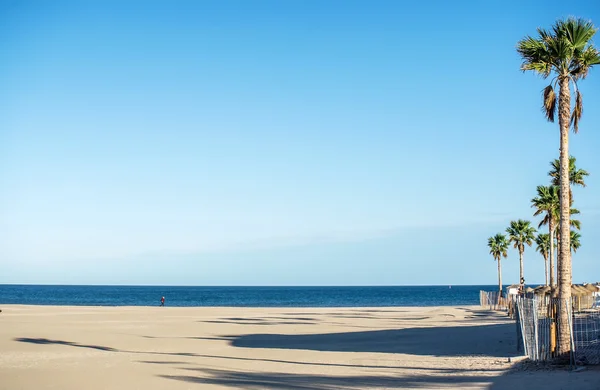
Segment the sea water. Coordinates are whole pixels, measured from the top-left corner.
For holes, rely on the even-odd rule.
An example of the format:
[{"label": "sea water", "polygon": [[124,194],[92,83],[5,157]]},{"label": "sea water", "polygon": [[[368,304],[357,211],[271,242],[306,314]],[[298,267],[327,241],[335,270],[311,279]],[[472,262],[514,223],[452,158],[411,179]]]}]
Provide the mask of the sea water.
[{"label": "sea water", "polygon": [[474,305],[479,304],[479,290],[494,291],[498,286],[410,286],[330,287],[211,287],[189,286],[87,286],[65,285],[0,285],[0,304],[60,305],[119,306],[158,306],[163,295],[167,306],[190,307],[201,306],[244,307],[371,307],[394,306],[441,306]]}]

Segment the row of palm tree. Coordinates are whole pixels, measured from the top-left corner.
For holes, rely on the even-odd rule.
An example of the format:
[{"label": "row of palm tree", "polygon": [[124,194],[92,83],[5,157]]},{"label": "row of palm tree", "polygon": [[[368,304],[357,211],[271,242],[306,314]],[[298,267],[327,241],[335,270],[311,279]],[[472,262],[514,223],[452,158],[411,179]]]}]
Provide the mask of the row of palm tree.
[{"label": "row of palm tree", "polygon": [[[530,221],[522,220],[511,221],[509,226],[506,230],[508,237],[500,233],[487,239],[491,254],[498,264],[499,293],[502,291],[501,259],[507,257],[508,247],[512,244],[519,254],[520,272],[520,283],[524,284],[524,261],[523,257],[526,245],[531,247],[535,241],[537,251],[543,256],[545,264],[545,280],[547,285],[555,288],[554,277],[555,273],[554,262],[554,248],[560,244],[560,235],[557,229],[560,214],[559,189],[554,183],[559,181],[558,159],[551,163],[553,168],[549,173],[551,180],[550,186],[537,186],[537,196],[530,201],[535,209],[534,216],[543,215],[543,217],[537,228],[547,225],[550,233],[537,233],[536,229],[532,226]],[[575,157],[570,157],[571,184],[585,187],[585,177],[589,175],[587,171],[576,168],[576,161]],[[576,252],[581,245],[581,236],[578,232],[571,230],[569,243],[571,252]],[[581,230],[581,222],[576,219],[571,219],[570,223],[576,230]],[[570,207],[570,215],[575,215],[581,213],[577,209]],[[573,202],[572,191],[569,196],[571,207]]]},{"label": "row of palm tree", "polygon": [[[559,165],[559,161],[555,160],[551,163],[552,169],[549,173],[552,183],[548,186],[537,186],[537,196],[531,200],[532,206],[535,209],[534,216],[543,215],[543,220],[539,223],[538,229],[547,224],[549,233],[536,240],[537,245],[537,250],[541,253],[545,260],[546,276],[546,285],[552,286],[553,291],[556,286],[554,276],[554,248],[558,246],[561,241],[558,229],[560,217],[560,189],[556,183],[560,182]],[[571,187],[575,185],[585,187],[585,177],[589,176],[588,172],[582,169],[576,168],[576,159],[570,155],[569,162],[569,178],[570,176],[569,197],[569,216],[580,214],[579,210],[572,207],[573,203],[573,197]],[[569,238],[571,252],[576,252],[580,245],[580,234],[570,229]],[[570,218],[570,225],[577,230],[581,230],[581,224],[579,220]]]},{"label": "row of palm tree", "polygon": [[[552,182],[556,188],[558,205],[542,212],[548,214],[549,236],[549,258],[553,258],[551,252],[554,242],[554,233],[556,233],[558,252],[558,267],[557,278],[558,298],[564,302],[571,298],[572,273],[571,252],[571,235],[572,196],[570,184],[578,179],[571,177],[569,146],[569,131],[573,128],[574,134],[578,132],[583,110],[583,102],[578,83],[587,76],[592,67],[600,64],[600,51],[593,44],[592,40],[597,30],[590,21],[570,17],[556,22],[550,29],[537,28],[537,37],[527,36],[518,42],[517,51],[523,60],[521,67],[522,72],[531,71],[546,79],[553,75],[549,85],[542,92],[542,109],[548,121],[553,122],[558,115],[560,152]],[[571,350],[571,330],[569,324],[569,313],[567,305],[559,305],[558,320],[558,353],[561,358],[567,356]],[[549,284],[553,285],[553,274],[550,269],[549,274]]]}]

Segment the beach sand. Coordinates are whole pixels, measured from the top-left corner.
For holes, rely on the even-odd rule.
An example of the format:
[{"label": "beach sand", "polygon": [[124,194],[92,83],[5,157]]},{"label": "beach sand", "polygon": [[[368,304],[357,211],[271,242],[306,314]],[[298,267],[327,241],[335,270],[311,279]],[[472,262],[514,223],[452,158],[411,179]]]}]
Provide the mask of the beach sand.
[{"label": "beach sand", "polygon": [[561,389],[600,390],[600,370],[591,368],[575,373],[562,369],[536,370],[520,362],[516,349],[515,325],[504,314],[485,311],[477,307],[376,308],[206,308],[21,306],[4,305],[0,314],[0,389],[14,390],[21,389],[277,389],[495,389]]}]

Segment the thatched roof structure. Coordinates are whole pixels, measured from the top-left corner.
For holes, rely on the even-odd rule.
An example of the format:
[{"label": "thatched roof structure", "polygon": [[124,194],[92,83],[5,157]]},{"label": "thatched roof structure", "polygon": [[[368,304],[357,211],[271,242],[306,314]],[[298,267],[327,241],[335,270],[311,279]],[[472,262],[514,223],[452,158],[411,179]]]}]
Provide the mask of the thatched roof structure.
[{"label": "thatched roof structure", "polygon": [[549,293],[550,293],[551,289],[550,286],[540,286],[536,288],[535,287],[534,291],[536,295],[545,295]]},{"label": "thatched roof structure", "polygon": [[573,296],[580,296],[591,295],[591,291],[590,293],[585,287],[578,285],[572,285],[572,289],[571,292]]},{"label": "thatched roof structure", "polygon": [[585,284],[583,287],[587,290],[592,293],[595,292],[599,292],[600,290],[600,286],[598,286],[591,284]]}]

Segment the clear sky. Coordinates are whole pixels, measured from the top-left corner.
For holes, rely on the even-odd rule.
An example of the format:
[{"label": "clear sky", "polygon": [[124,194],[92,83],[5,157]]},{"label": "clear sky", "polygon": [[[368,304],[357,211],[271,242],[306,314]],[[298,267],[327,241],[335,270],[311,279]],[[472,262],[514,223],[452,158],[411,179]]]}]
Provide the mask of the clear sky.
[{"label": "clear sky", "polygon": [[[0,283],[244,285],[335,285],[496,284],[496,266],[486,247],[487,237],[505,229],[511,219],[533,218],[530,203],[537,185],[546,184],[550,161],[558,156],[558,125],[546,122],[540,110],[543,79],[520,71],[515,42],[540,26],[550,26],[557,18],[572,15],[591,19],[600,26],[600,4],[596,1],[475,1],[471,2],[329,1],[5,1],[0,2]],[[600,280],[600,67],[580,83],[585,107],[579,134],[571,137],[571,150],[581,167],[591,172],[586,189],[574,189],[575,204],[582,212],[582,247],[573,257],[575,282]],[[528,247],[525,254],[525,277],[528,283],[544,282],[543,258]],[[504,265],[504,282],[518,282],[518,254],[512,248]]]}]

